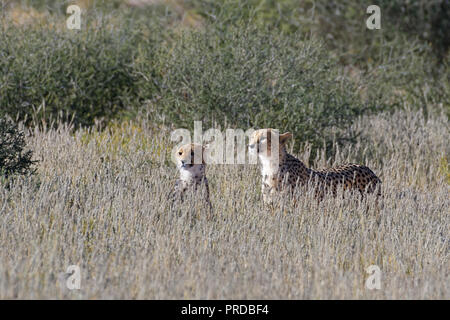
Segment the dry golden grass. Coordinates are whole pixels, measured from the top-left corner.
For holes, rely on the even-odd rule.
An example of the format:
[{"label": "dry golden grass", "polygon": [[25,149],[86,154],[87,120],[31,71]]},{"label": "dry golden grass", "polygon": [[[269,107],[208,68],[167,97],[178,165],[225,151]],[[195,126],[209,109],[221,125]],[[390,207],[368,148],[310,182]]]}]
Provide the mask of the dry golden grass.
[{"label": "dry golden grass", "polygon": [[[34,26],[44,26],[49,29],[55,29],[61,31],[66,30],[66,22],[67,16],[62,15],[60,16],[51,15],[46,9],[38,10],[30,6],[11,1],[4,7],[4,12],[0,12],[4,17],[2,22],[7,26],[10,24],[27,27]],[[142,8],[150,6],[163,6],[174,12],[177,16],[172,26],[178,32],[188,28],[199,29],[203,28],[203,19],[195,10],[187,8],[183,1],[173,0],[130,0],[128,1],[123,1],[122,9],[137,7]],[[101,10],[95,7],[95,0],[80,0],[75,3],[82,9],[83,14],[90,13]],[[120,25],[120,18],[109,17],[109,28]],[[96,27],[99,21],[94,20],[88,22],[91,27]]]},{"label": "dry golden grass", "polygon": [[[39,162],[35,178],[19,178],[10,188],[0,187],[0,298],[141,299],[207,298],[212,299],[329,299],[402,299],[449,299],[449,186],[442,162],[448,157],[450,136],[446,116],[432,116],[427,122],[420,113],[400,112],[393,115],[381,115],[359,120],[351,130],[363,129],[363,134],[358,144],[340,150],[335,160],[317,159],[311,165],[316,167],[349,161],[363,161],[379,175],[383,182],[382,210],[376,210],[373,196],[361,202],[358,198],[326,199],[318,205],[311,192],[296,194],[297,206],[281,199],[279,209],[269,212],[262,205],[258,172],[256,166],[209,166],[207,171],[215,217],[208,221],[196,202],[188,200],[183,207],[172,208],[166,199],[176,177],[176,170],[169,157],[171,146],[168,129],[154,127],[148,122],[116,124],[104,132],[81,130],[73,132],[65,125],[56,130],[34,130],[28,139]],[[70,265],[80,265],[82,278],[80,290],[71,291],[60,286],[60,274]],[[378,264],[382,273],[380,290],[365,289],[366,267]],[[306,150],[300,157],[307,157]]]},{"label": "dry golden grass", "polygon": [[40,24],[46,20],[46,14],[29,7],[24,7],[14,6],[8,10],[7,15],[15,25],[25,25]]}]

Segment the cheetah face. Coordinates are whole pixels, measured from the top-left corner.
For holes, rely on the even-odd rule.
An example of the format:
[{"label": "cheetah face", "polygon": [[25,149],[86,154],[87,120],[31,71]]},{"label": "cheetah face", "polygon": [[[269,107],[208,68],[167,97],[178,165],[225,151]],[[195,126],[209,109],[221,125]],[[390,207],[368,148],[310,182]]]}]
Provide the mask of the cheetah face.
[{"label": "cheetah face", "polygon": [[[270,156],[274,148],[278,148],[278,153],[281,149],[292,136],[292,134],[288,132],[283,134],[279,134],[276,130],[269,128],[267,129],[261,129],[257,130],[250,136],[249,145],[249,150],[251,153],[255,153],[259,155],[263,155]],[[278,144],[274,142],[274,138],[275,140],[278,136]]]},{"label": "cheetah face", "polygon": [[264,150],[268,150],[267,145],[268,147],[267,140],[267,133],[269,129],[259,129],[261,130],[257,130],[250,136],[249,143],[249,152],[259,154]]},{"label": "cheetah face", "polygon": [[202,174],[204,170],[205,163],[203,154],[204,148],[202,145],[191,143],[193,144],[187,144],[180,147],[176,152],[176,156],[177,166],[181,172],[188,173],[197,176]]}]

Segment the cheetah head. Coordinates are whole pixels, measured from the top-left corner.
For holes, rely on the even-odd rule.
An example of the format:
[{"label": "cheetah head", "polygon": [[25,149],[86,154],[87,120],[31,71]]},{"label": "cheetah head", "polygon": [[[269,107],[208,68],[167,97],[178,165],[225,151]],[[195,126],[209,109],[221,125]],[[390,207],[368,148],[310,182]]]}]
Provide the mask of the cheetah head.
[{"label": "cheetah head", "polygon": [[[270,128],[267,129],[261,129],[254,131],[249,140],[249,152],[255,152],[259,156],[263,156],[268,157],[273,156],[273,151],[277,152],[274,155],[278,154],[279,156],[285,150],[285,146],[288,140],[292,137],[292,133],[288,132],[279,135],[278,131]],[[278,138],[278,144],[273,142]],[[278,150],[273,150],[274,148],[278,148]]]},{"label": "cheetah head", "polygon": [[205,147],[199,144],[190,143],[192,144],[186,144],[182,146],[177,150],[175,155],[176,159],[177,166],[181,173],[184,174],[196,176],[202,176],[204,173],[205,163],[204,158],[204,154]]}]

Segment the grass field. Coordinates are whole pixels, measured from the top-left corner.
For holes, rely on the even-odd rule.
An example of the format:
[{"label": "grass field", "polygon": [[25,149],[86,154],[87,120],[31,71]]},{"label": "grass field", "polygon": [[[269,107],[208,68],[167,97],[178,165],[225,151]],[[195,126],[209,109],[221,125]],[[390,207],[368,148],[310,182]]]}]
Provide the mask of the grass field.
[{"label": "grass field", "polygon": [[[168,155],[172,147],[169,130],[146,121],[116,122],[106,130],[74,129],[64,123],[53,129],[27,129],[29,146],[34,150],[34,158],[40,160],[34,177],[18,177],[10,187],[0,185],[0,298],[45,299],[66,298],[111,299],[224,299],[446,299],[450,299],[449,250],[450,173],[448,161],[450,136],[447,117],[436,112],[425,119],[421,111],[399,111],[393,114],[381,114],[358,119],[350,130],[363,131],[356,143],[339,149],[333,159],[318,157],[310,166],[318,167],[351,161],[361,162],[371,167],[383,182],[383,197],[380,211],[376,208],[374,198],[327,198],[318,204],[311,192],[297,193],[298,205],[281,199],[277,210],[269,211],[262,206],[259,171],[256,166],[244,165],[209,166],[207,170],[214,210],[213,218],[209,220],[200,206],[190,199],[181,207],[172,207],[166,199],[178,174]],[[72,291],[65,288],[63,274],[70,265],[79,265],[81,272],[81,289]],[[381,271],[381,290],[366,290],[365,282],[369,275],[364,270],[371,265],[378,265]],[[308,148],[299,154],[300,159],[308,159]]]},{"label": "grass field", "polygon": [[[447,36],[450,23],[450,6],[447,0],[380,0],[381,29],[367,29],[369,0],[220,0],[0,0],[0,299],[450,299],[450,125],[450,43]],[[170,154],[175,143],[169,140],[173,129],[192,128],[201,119],[204,133],[207,129],[256,129],[270,127],[295,134],[288,149],[314,169],[351,162],[367,165],[382,179],[382,198],[328,197],[318,203],[312,190],[297,190],[293,198],[280,196],[271,210],[263,206],[258,165],[209,165],[207,171],[214,214],[209,219],[201,203],[190,197],[181,206],[168,200],[178,174]],[[75,3],[80,6],[80,30],[68,29],[67,5]],[[21,152],[24,143],[35,161],[33,174],[27,174],[29,158],[23,157],[13,165],[4,161]],[[380,290],[366,287],[369,266],[378,266],[381,273]],[[69,266],[80,268],[80,289],[70,290],[67,286]]]}]

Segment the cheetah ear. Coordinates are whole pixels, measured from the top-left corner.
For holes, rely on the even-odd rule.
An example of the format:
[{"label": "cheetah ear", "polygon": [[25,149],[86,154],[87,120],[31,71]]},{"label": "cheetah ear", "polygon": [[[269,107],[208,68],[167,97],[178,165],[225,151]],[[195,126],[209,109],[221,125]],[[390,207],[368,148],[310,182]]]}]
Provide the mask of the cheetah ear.
[{"label": "cheetah ear", "polygon": [[285,144],[291,137],[292,139],[292,133],[288,132],[287,132],[283,134],[282,133],[279,137],[279,140],[281,145]]}]

